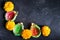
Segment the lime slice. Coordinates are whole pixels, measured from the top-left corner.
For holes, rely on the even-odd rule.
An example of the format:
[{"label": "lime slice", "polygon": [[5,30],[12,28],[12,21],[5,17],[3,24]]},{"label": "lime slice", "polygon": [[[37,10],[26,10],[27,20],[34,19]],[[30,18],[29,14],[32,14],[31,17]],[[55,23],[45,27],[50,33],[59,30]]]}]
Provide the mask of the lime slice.
[{"label": "lime slice", "polygon": [[20,36],[22,32],[22,31],[24,28],[24,27],[23,23],[19,23],[17,24],[16,24],[13,30],[14,35],[16,36]]}]

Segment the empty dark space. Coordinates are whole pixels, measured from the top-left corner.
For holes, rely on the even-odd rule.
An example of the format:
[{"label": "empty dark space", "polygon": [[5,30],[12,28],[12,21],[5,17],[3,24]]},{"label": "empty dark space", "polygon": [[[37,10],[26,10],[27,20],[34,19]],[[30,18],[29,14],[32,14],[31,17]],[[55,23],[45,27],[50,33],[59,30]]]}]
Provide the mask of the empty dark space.
[{"label": "empty dark space", "polygon": [[[17,17],[15,21],[16,23],[21,22],[25,23],[24,24],[24,27],[27,28],[29,28],[31,23],[33,22],[39,25],[46,25],[50,26],[51,30],[51,34],[47,37],[42,36],[42,35],[38,38],[37,39],[33,38],[29,39],[30,40],[60,40],[60,0],[8,0],[11,1],[15,4],[15,9],[13,9],[19,12]],[[23,38],[14,36],[12,32],[8,31],[5,27],[5,22],[6,22],[4,17],[5,15],[5,11],[3,10],[3,6],[6,1],[9,1],[7,0],[0,0],[0,40],[23,40]]]}]

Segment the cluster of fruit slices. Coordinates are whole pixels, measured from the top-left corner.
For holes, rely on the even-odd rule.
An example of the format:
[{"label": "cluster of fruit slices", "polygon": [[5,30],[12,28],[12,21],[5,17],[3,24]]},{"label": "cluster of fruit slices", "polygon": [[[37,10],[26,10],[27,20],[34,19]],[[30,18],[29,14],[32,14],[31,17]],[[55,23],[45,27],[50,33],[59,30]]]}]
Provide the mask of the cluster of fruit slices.
[{"label": "cluster of fruit slices", "polygon": [[[6,23],[6,29],[10,30],[11,31],[13,30],[13,32],[15,36],[20,36],[23,30],[24,30],[24,26],[23,23],[18,23],[18,24],[15,24],[14,20],[16,19],[17,14],[16,14],[17,12],[14,11],[11,11],[6,13],[5,18],[8,22]],[[36,38],[39,37],[41,35],[41,30],[40,30],[40,27],[37,25],[36,24],[32,23],[30,30],[32,31],[32,37],[35,37]],[[14,25],[14,26],[11,27],[11,25]],[[9,21],[10,20],[10,21]],[[14,23],[13,22],[14,22]],[[15,24],[15,25],[14,24]],[[9,27],[10,26],[10,27]]]},{"label": "cluster of fruit slices", "polygon": [[[23,33],[23,35],[22,35],[22,31],[26,30],[24,29],[24,26],[22,22],[21,23],[15,24],[14,20],[16,19],[18,12],[15,11],[10,11],[5,14],[5,18],[7,20],[6,27],[7,30],[9,30],[9,31],[13,31],[13,32],[15,36],[19,36],[22,35],[23,38],[25,39],[28,39],[28,38],[24,38],[24,36],[23,35],[27,35],[28,36],[27,34],[28,34],[29,32],[28,33],[26,32],[26,34]],[[44,34],[45,36],[48,36],[50,34],[50,28],[47,28],[47,30],[43,28],[42,30],[40,28],[37,24],[32,23],[31,26],[29,30],[31,31],[30,33],[31,33],[32,35],[30,35],[29,37],[32,36],[32,37],[37,38],[41,35],[41,31],[43,31],[42,34]],[[46,31],[48,32],[48,35],[47,34]],[[46,30],[46,31],[43,31],[43,30]],[[46,27],[45,27],[46,28]],[[49,30],[48,29],[49,29]],[[47,30],[48,30],[48,31]],[[48,31],[49,31],[49,32]],[[45,35],[46,34],[46,35]]]}]

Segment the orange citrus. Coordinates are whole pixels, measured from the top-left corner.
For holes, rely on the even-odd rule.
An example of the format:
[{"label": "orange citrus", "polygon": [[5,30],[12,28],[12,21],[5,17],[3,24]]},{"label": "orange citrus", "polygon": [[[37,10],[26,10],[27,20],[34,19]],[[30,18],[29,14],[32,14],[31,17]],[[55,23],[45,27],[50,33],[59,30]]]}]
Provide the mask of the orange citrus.
[{"label": "orange citrus", "polygon": [[15,25],[15,22],[13,21],[8,21],[6,24],[6,29],[12,31]]},{"label": "orange citrus", "polygon": [[27,29],[24,29],[22,33],[22,37],[25,39],[29,39],[32,35],[32,34],[31,30]]},{"label": "orange citrus", "polygon": [[5,2],[4,6],[4,10],[8,12],[11,11],[13,11],[14,7],[14,4],[10,1],[6,1],[8,2]]},{"label": "orange citrus", "polygon": [[49,35],[51,31],[52,30],[48,27],[50,26],[43,26],[42,28],[42,32],[43,36],[49,36]]}]

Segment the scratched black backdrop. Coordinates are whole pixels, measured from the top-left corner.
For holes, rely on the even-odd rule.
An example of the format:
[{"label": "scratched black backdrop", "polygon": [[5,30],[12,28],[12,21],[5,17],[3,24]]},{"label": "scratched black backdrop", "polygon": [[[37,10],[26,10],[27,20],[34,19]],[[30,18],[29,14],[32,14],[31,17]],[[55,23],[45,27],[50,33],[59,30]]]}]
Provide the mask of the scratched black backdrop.
[{"label": "scratched black backdrop", "polygon": [[[30,40],[60,40],[60,0],[9,0],[11,1],[15,4],[15,9],[13,9],[19,12],[17,17],[15,21],[16,23],[21,22],[23,22],[25,27],[26,28],[30,27],[30,23],[34,22],[35,23],[39,25],[46,25],[50,26],[51,30],[51,32],[50,36],[46,37],[42,36],[42,35],[38,38],[37,39],[33,38],[29,39]],[[7,30],[6,30],[5,26],[5,22],[6,22],[4,18],[5,13],[3,9],[3,3],[4,5],[5,1],[9,1],[7,0],[0,0],[0,40],[23,40],[22,37],[17,37],[13,35],[13,33]]]}]

